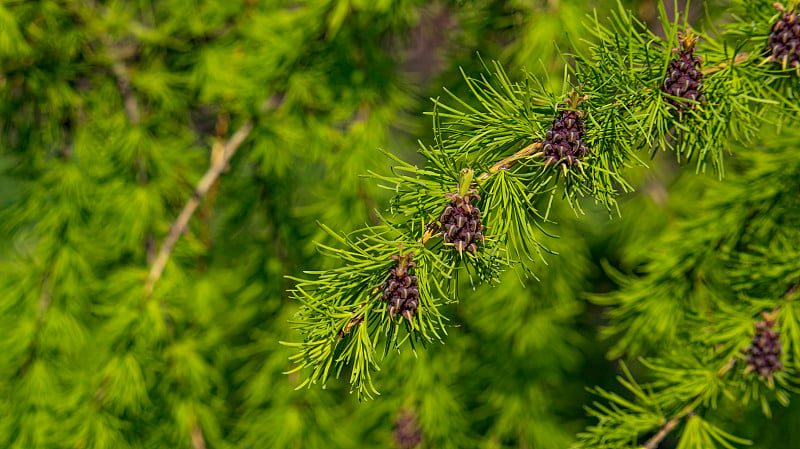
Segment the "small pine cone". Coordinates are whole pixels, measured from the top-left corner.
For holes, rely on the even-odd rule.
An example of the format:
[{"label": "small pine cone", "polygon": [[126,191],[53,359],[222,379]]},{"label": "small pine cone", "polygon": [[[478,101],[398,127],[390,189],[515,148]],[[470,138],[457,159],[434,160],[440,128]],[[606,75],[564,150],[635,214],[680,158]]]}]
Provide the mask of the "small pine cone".
[{"label": "small pine cone", "polygon": [[563,164],[567,167],[580,166],[580,159],[591,152],[584,142],[586,131],[583,118],[584,111],[561,109],[558,116],[553,122],[550,129],[546,132],[542,147],[546,165]]},{"label": "small pine cone", "polygon": [[419,445],[422,439],[422,431],[417,421],[415,414],[411,411],[403,409],[395,420],[394,427],[392,434],[394,441],[398,448],[403,449],[411,449]]},{"label": "small pine cone", "polygon": [[[702,74],[701,69],[702,59],[694,54],[694,47],[697,39],[690,34],[681,37],[681,51],[677,52],[678,56],[670,61],[662,87],[662,91],[669,95],[689,100],[702,101],[704,97],[702,91]],[[678,112],[682,112],[689,108],[694,108],[696,104],[684,102],[671,98],[665,98],[666,102],[676,108]]]},{"label": "small pine cone", "polygon": [[414,256],[414,252],[403,255],[393,255],[391,258],[398,261],[398,265],[391,269],[388,277],[383,285],[383,292],[381,297],[381,301],[387,303],[387,309],[392,319],[399,314],[409,321],[411,321],[419,305],[419,294],[418,279],[413,273],[413,268],[417,265],[411,260]]},{"label": "small pine cone", "polygon": [[751,345],[747,348],[745,360],[747,364],[746,372],[757,371],[762,378],[767,379],[771,378],[774,372],[783,370],[783,365],[780,359],[782,352],[781,344],[779,338],[779,332],[774,329],[775,320],[764,313],[764,320],[760,320],[755,323],[756,331],[752,339]]},{"label": "small pine cone", "polygon": [[790,11],[783,11],[784,15],[775,22],[772,27],[767,46],[768,61],[781,65],[784,69],[791,68],[800,69],[800,15],[794,8]]},{"label": "small pine cone", "polygon": [[452,201],[446,207],[439,219],[442,231],[442,235],[445,243],[451,244],[461,253],[466,250],[477,256],[477,241],[484,241],[480,210],[473,203],[481,199],[475,190],[462,195],[453,192],[444,196]]}]

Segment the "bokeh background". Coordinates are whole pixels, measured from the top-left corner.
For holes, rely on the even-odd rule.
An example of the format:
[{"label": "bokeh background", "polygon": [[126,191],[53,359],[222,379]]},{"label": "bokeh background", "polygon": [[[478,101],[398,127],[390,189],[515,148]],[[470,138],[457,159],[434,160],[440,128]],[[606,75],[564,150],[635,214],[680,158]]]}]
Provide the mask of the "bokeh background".
[{"label": "bokeh background", "polygon": [[[622,219],[590,207],[579,218],[565,205],[554,206],[558,238],[541,237],[557,252],[537,267],[540,281],[522,285],[512,273],[498,288],[479,288],[445,311],[453,321],[446,344],[387,356],[374,380],[383,395],[362,404],[347,392],[347,379],[296,391],[299,375],[286,375],[292,351],[278,342],[298,339],[287,323],[299,306],[288,298],[289,276],[332,263],[319,257],[313,242],[327,242],[316,222],[344,232],[375,220],[392,195],[362,174],[389,171],[390,162],[381,149],[415,162],[416,141],[431,142],[431,98],[444,95],[443,87],[468,98],[460,70],[475,76],[483,71],[482,61],[501,60],[512,78],[520,78],[523,67],[550,72],[554,86],[561,82],[563,61],[557,52],[581,43],[585,15],[596,9],[600,17],[618,5],[612,0],[509,0],[465,1],[385,0],[158,0],[112,1],[3,0],[0,9],[0,448],[387,448],[566,448],[591,421],[583,407],[594,400],[585,387],[616,389],[617,356],[598,294],[617,289],[607,267],[633,270],[644,248],[683,214],[698,191],[691,170],[679,169],[670,156],[657,156],[651,170],[631,173],[638,191],[622,200]],[[163,241],[203,173],[222,156],[222,143],[250,120],[254,127],[192,217],[149,296],[143,287]],[[658,32],[654,0],[622,2]],[[689,10],[694,21],[706,10],[713,16],[723,2],[696,2]],[[789,421],[798,414],[788,409],[775,417]]]}]

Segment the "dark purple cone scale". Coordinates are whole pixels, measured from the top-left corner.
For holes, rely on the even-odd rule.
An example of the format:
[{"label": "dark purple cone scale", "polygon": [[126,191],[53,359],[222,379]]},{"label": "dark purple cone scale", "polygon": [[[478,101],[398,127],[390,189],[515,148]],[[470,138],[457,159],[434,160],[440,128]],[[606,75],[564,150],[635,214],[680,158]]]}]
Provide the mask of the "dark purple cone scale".
[{"label": "dark purple cone scale", "polygon": [[564,164],[568,167],[575,165],[580,166],[580,159],[591,152],[583,141],[586,131],[583,117],[584,111],[562,109],[557,117],[553,122],[550,129],[546,132],[542,147],[546,165]]},{"label": "dark purple cone scale", "polygon": [[[662,87],[662,91],[666,94],[690,100],[703,101],[702,84],[703,75],[700,69],[702,61],[700,57],[694,55],[694,48],[695,38],[689,36],[681,38],[682,44],[682,50],[678,52],[678,56],[670,61]],[[673,98],[664,97],[665,101],[676,108],[680,113],[697,105],[695,104],[680,101]]]},{"label": "dark purple cone scale", "polygon": [[445,243],[452,244],[459,253],[466,250],[477,256],[477,241],[484,241],[480,210],[473,204],[481,198],[476,192],[472,191],[463,195],[452,193],[444,195],[452,201],[445,209],[439,219],[442,231],[442,235]]},{"label": "dark purple cone scale", "polygon": [[785,14],[773,24],[767,45],[768,61],[781,65],[784,69],[789,68],[800,69],[800,14],[794,10],[783,13]]},{"label": "dark purple cone scale", "polygon": [[411,321],[419,305],[419,294],[418,279],[413,273],[413,268],[417,265],[411,260],[415,253],[410,253],[403,255],[396,255],[391,257],[398,261],[398,265],[390,270],[389,276],[383,285],[383,292],[381,297],[381,301],[387,303],[387,309],[392,319],[399,314],[409,321]]},{"label": "dark purple cone scale", "polygon": [[747,372],[755,371],[763,378],[767,379],[771,378],[774,372],[783,370],[783,365],[781,361],[782,348],[779,338],[779,332],[774,329],[775,321],[765,314],[765,320],[755,322],[756,332],[752,339],[751,344],[746,351],[746,356],[745,360],[748,365],[746,369]]},{"label": "dark purple cone scale", "polygon": [[392,435],[396,446],[401,449],[411,449],[416,447],[421,443],[422,437],[422,431],[417,421],[415,414],[408,410],[402,410],[396,419]]}]

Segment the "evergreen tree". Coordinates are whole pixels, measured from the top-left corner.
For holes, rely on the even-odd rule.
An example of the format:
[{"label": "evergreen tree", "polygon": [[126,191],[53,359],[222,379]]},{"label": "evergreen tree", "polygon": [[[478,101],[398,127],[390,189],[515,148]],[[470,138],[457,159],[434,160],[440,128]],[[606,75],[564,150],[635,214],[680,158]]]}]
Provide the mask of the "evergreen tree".
[{"label": "evergreen tree", "polygon": [[0,448],[507,447],[780,447],[792,440],[800,410],[793,401],[800,349],[798,222],[800,181],[796,126],[800,30],[796,2],[776,8],[768,1],[737,0],[724,9],[712,4],[700,21],[697,10],[640,2],[590,2],[575,0],[549,1],[427,2],[419,0],[195,1],[110,2],[41,0],[0,2],[0,319]]}]

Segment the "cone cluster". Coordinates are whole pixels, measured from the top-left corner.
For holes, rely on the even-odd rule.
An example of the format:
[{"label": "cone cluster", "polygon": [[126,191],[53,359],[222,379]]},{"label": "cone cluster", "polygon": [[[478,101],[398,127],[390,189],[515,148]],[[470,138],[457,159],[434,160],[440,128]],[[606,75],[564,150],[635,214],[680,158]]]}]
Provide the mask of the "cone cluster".
[{"label": "cone cluster", "polygon": [[768,56],[767,61],[779,64],[784,68],[795,68],[800,70],[800,14],[793,10],[789,11],[784,11],[784,15],[773,24],[768,41],[767,50]]},{"label": "cone cluster", "polygon": [[[697,39],[690,34],[686,36],[680,36],[682,50],[673,50],[678,53],[677,57],[670,61],[662,87],[663,92],[669,95],[689,100],[701,101],[703,97],[702,90],[702,73],[700,69],[703,59],[694,55],[695,44]],[[684,102],[671,98],[665,98],[666,102],[675,107],[679,113],[696,106],[696,104]]]},{"label": "cone cluster", "polygon": [[390,270],[389,276],[383,284],[383,292],[381,298],[382,302],[387,303],[387,309],[392,319],[399,314],[409,321],[411,321],[419,305],[419,296],[418,279],[413,273],[413,268],[417,265],[411,260],[415,253],[410,253],[403,255],[393,255],[391,258],[398,261],[398,265]]},{"label": "cone cluster", "polygon": [[401,449],[411,449],[419,445],[422,439],[422,431],[417,421],[415,414],[408,410],[402,410],[396,419],[392,436],[397,447]]},{"label": "cone cluster", "polygon": [[562,109],[557,118],[553,122],[550,129],[546,132],[542,147],[546,165],[564,164],[568,168],[575,165],[580,166],[580,159],[591,152],[583,141],[586,131],[583,117],[584,111]]},{"label": "cone cluster", "polygon": [[781,344],[779,340],[779,332],[774,329],[775,322],[773,318],[765,314],[764,319],[756,322],[756,332],[752,339],[751,345],[747,348],[745,360],[747,364],[746,372],[757,371],[761,377],[766,379],[771,378],[773,373],[784,369],[783,365],[780,360],[782,351]]},{"label": "cone cluster", "polygon": [[445,243],[452,244],[459,253],[466,250],[477,256],[477,241],[484,241],[480,210],[473,204],[481,198],[474,190],[462,195],[453,192],[444,196],[452,201],[446,206],[439,220],[442,230],[442,235]]}]

